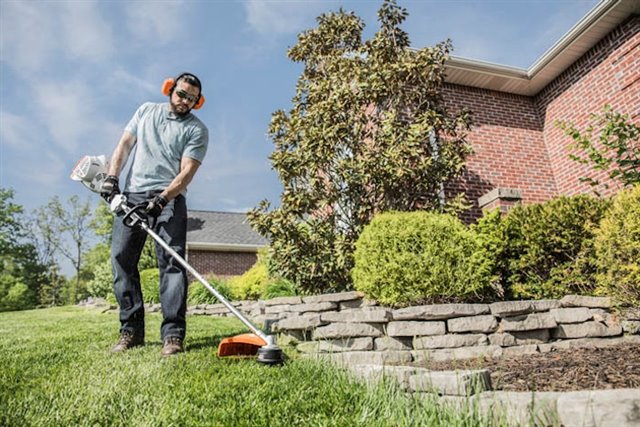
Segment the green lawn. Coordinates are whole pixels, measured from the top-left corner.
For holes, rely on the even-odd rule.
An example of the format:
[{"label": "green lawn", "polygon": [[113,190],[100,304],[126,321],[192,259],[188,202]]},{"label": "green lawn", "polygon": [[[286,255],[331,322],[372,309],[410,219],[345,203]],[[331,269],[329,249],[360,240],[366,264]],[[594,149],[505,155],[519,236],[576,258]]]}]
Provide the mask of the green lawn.
[{"label": "green lawn", "polygon": [[161,344],[159,339],[160,315],[147,315],[147,345],[121,354],[110,354],[108,350],[118,338],[118,316],[73,306],[0,314],[0,426],[78,426],[82,425],[119,426],[292,426],[409,426],[481,426],[498,424],[482,418],[471,408],[463,412],[440,408],[430,399],[408,396],[390,383],[366,386],[354,380],[343,371],[323,363],[293,357],[282,368],[258,365],[254,360],[218,359],[215,354],[221,338],[246,331],[236,319],[189,316],[186,353],[166,359],[160,357]]}]

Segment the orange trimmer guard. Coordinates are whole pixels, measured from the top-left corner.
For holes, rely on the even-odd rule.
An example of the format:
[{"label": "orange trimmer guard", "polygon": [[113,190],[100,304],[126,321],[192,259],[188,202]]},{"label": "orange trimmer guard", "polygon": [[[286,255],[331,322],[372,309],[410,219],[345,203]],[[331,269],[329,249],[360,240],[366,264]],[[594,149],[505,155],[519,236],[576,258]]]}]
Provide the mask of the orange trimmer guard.
[{"label": "orange trimmer guard", "polygon": [[259,348],[266,346],[267,342],[255,334],[249,333],[239,335],[223,339],[218,346],[217,357],[234,356],[253,356],[257,354]]}]

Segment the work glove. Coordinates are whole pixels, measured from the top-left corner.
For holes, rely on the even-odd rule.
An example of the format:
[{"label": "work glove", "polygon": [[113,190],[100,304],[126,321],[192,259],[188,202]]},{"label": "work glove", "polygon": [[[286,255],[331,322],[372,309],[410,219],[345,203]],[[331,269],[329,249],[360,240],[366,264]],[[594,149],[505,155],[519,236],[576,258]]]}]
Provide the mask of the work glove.
[{"label": "work glove", "polygon": [[164,208],[168,203],[167,198],[159,194],[152,198],[147,201],[147,206],[145,207],[145,211],[149,217],[157,218],[161,213]]},{"label": "work glove", "polygon": [[112,175],[108,175],[103,182],[100,189],[100,194],[106,201],[110,203],[114,196],[120,194],[119,181],[117,176]]}]

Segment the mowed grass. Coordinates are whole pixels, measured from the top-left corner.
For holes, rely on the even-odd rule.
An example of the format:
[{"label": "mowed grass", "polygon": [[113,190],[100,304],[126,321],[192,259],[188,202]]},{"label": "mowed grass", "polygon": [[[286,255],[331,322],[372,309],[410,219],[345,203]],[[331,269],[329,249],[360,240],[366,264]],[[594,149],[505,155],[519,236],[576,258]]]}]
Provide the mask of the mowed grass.
[{"label": "mowed grass", "polygon": [[119,323],[115,314],[76,307],[63,307],[0,314],[0,425],[5,426],[283,426],[479,426],[503,424],[495,420],[484,418],[472,407],[457,411],[439,407],[433,399],[407,395],[390,381],[368,386],[355,380],[346,372],[326,363],[293,357],[282,367],[264,367],[251,359],[216,358],[217,345],[222,338],[246,331],[236,319],[189,316],[186,353],[165,359],[160,356],[161,345],[159,334],[161,317],[156,314],[147,315],[146,345],[121,354],[111,354],[107,351],[117,341]]}]

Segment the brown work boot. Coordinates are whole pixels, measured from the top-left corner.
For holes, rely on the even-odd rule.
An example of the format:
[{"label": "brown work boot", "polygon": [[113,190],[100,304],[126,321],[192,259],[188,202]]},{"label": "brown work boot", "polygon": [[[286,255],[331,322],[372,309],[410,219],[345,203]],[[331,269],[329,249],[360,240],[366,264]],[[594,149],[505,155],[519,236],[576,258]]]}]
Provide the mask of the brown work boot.
[{"label": "brown work boot", "polygon": [[163,350],[162,348],[161,355],[164,357],[170,356],[184,351],[183,344],[183,340],[178,337],[169,337],[164,340]]},{"label": "brown work boot", "polygon": [[119,340],[117,344],[111,348],[110,352],[115,353],[122,352],[135,347],[144,345],[144,337],[135,335],[128,331],[122,331]]}]

